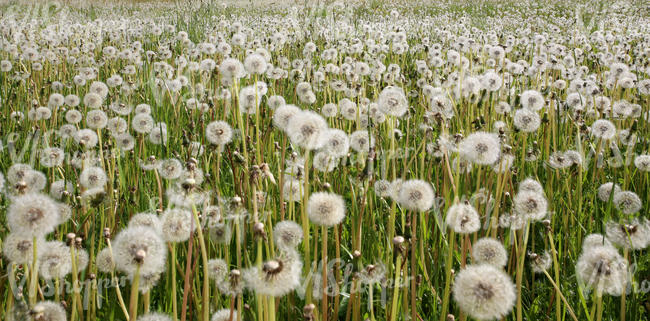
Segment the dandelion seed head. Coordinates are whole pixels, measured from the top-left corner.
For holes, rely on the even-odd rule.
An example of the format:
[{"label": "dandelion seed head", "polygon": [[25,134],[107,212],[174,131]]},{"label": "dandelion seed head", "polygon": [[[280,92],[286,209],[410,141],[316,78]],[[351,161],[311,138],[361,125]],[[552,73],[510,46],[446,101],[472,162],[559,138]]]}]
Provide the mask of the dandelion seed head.
[{"label": "dandelion seed head", "polygon": [[382,179],[375,181],[374,186],[375,192],[377,196],[384,197],[389,197],[390,195],[390,187],[391,183],[389,181]]},{"label": "dandelion seed head", "polygon": [[330,103],[328,103],[322,106],[321,109],[321,113],[324,117],[331,118],[336,117],[338,113],[338,107],[336,104]]},{"label": "dandelion seed head", "polygon": [[453,288],[453,295],[454,299],[462,311],[479,320],[489,320],[502,318],[509,314],[516,300],[516,294],[514,286],[509,276],[500,269],[489,265],[470,265],[459,272],[456,276]]},{"label": "dandelion seed head", "polygon": [[541,124],[541,119],[537,112],[531,110],[526,108],[522,108],[515,111],[513,118],[513,122],[515,127],[522,132],[529,133],[537,131]]},{"label": "dandelion seed head", "polygon": [[[31,264],[33,261],[33,255],[34,251],[33,246],[33,242],[34,238],[30,236],[25,236],[19,233],[9,233],[4,239],[2,243],[2,252],[5,258],[6,258],[11,262],[18,264]],[[42,244],[46,241],[41,237],[36,237],[37,247],[36,246],[37,253],[37,258],[42,250]]]},{"label": "dandelion seed head", "polygon": [[273,234],[276,246],[281,250],[287,252],[293,250],[302,242],[303,238],[303,231],[301,226],[296,223],[292,221],[285,220],[280,222],[276,223],[273,230]]},{"label": "dandelion seed head", "polygon": [[641,220],[635,219],[631,219],[621,223],[610,221],[606,223],[605,228],[607,239],[616,246],[628,249],[638,250],[646,248],[650,240],[648,236],[650,233],[650,226],[646,219]]},{"label": "dandelion seed head", "polygon": [[[139,316],[136,321],[172,321],[171,317],[165,314],[156,312],[151,312],[153,313],[148,313],[144,315]],[[142,280],[143,279],[139,280],[142,281]]]},{"label": "dandelion seed head", "polygon": [[159,216],[153,213],[147,212],[141,212],[143,213],[138,213],[132,216],[128,224],[129,227],[146,227],[151,229],[160,235],[162,235],[162,224]]},{"label": "dandelion seed head", "polygon": [[183,165],[178,159],[174,158],[163,160],[163,161],[159,163],[159,168],[160,176],[166,179],[171,180],[179,178],[183,172]]},{"label": "dandelion seed head", "polygon": [[591,134],[595,137],[605,140],[609,140],[615,137],[616,133],[616,128],[614,124],[610,121],[605,119],[599,119],[594,122],[591,127]]},{"label": "dandelion seed head", "polygon": [[599,186],[597,191],[597,195],[600,200],[604,202],[608,202],[610,198],[612,191],[614,196],[615,195],[621,191],[620,187],[619,185],[612,182],[608,182]]},{"label": "dandelion seed head", "polygon": [[97,253],[95,260],[95,264],[99,271],[106,273],[111,273],[115,268],[115,263],[113,259],[113,255],[108,247],[105,247]]},{"label": "dandelion seed head", "polygon": [[233,134],[232,129],[229,124],[224,121],[215,121],[208,124],[205,129],[205,138],[211,143],[217,145],[224,145],[229,143],[232,139]]},{"label": "dandelion seed head", "polygon": [[222,259],[212,259],[208,261],[208,276],[211,280],[218,281],[223,281],[228,274],[229,270],[227,263]]},{"label": "dandelion seed head", "polygon": [[263,295],[267,295],[275,297],[281,297],[296,289],[300,284],[300,276],[302,268],[302,262],[295,256],[291,255],[287,256],[286,255],[264,262],[261,269],[254,267],[244,271],[243,276],[248,288],[252,289],[257,293]]},{"label": "dandelion seed head", "polygon": [[70,248],[60,241],[50,241],[48,242],[44,242],[38,258],[39,268],[38,270],[40,277],[46,280],[51,280],[64,277],[72,272],[72,260]]},{"label": "dandelion seed head", "polygon": [[350,147],[357,152],[362,153],[369,153],[370,149],[374,148],[375,142],[374,137],[370,136],[369,130],[359,130],[350,134]]},{"label": "dandelion seed head", "polygon": [[300,112],[301,112],[300,108],[299,108],[294,105],[283,105],[275,109],[272,120],[275,127],[285,131],[287,130],[287,126],[291,118]]},{"label": "dandelion seed head", "polygon": [[242,321],[238,319],[238,311],[234,309],[232,310],[228,308],[224,309],[222,309],[214,313],[211,317],[210,321]]},{"label": "dandelion seed head", "polygon": [[584,250],[578,259],[576,266],[576,272],[579,279],[589,288],[595,289],[598,292],[615,296],[619,296],[624,292],[627,285],[628,278],[627,271],[627,264],[617,251],[612,246],[595,246]]},{"label": "dandelion seed head", "polygon": [[544,107],[545,102],[544,98],[540,92],[535,90],[527,90],[522,92],[520,96],[520,101],[523,107],[530,110],[534,111],[538,111]]},{"label": "dandelion seed head", "polygon": [[12,200],[6,215],[7,224],[12,232],[28,236],[43,236],[53,231],[55,227],[59,224],[59,208],[56,203],[49,197],[42,194],[30,193],[14,197]]},{"label": "dandelion seed head", "polygon": [[88,128],[97,130],[98,129],[102,129],[106,127],[108,123],[108,118],[105,112],[101,110],[90,110],[86,115],[86,124]]},{"label": "dandelion seed head", "polygon": [[244,66],[247,72],[251,74],[263,74],[266,70],[267,64],[265,58],[259,54],[255,53],[247,56],[244,61]]},{"label": "dandelion seed head", "polygon": [[[137,268],[140,264],[140,273],[146,275],[160,272],[164,269],[166,261],[167,249],[163,240],[154,230],[146,227],[137,226],[135,227],[128,227],[120,231],[113,242],[113,255],[117,269],[129,274],[135,273]],[[141,260],[139,252],[146,253],[145,257]]]},{"label": "dandelion seed head", "polygon": [[531,220],[540,220],[544,219],[547,215],[548,203],[544,195],[536,192],[528,191],[523,191],[517,193],[513,199],[514,211],[517,215],[522,215]]},{"label": "dandelion seed head", "polygon": [[43,321],[65,321],[67,320],[65,308],[59,303],[51,301],[40,301],[33,306],[31,312],[34,320]]},{"label": "dandelion seed head", "polygon": [[614,194],[613,200],[613,204],[624,214],[632,214],[636,213],[641,210],[643,205],[641,200],[637,194],[631,191],[621,191]]},{"label": "dandelion seed head", "polygon": [[458,146],[459,153],[464,159],[480,165],[489,165],[494,163],[498,160],[500,153],[500,143],[497,135],[495,134],[484,132],[474,132],[461,141]]},{"label": "dandelion seed head", "polygon": [[448,210],[445,220],[445,224],[459,234],[467,234],[477,232],[480,228],[480,219],[478,214],[474,207],[469,204],[463,203],[459,203],[451,206]]},{"label": "dandelion seed head", "polygon": [[639,170],[645,172],[650,172],[650,155],[644,154],[646,155],[639,155],[635,157],[634,162],[635,167]]},{"label": "dandelion seed head", "polygon": [[326,121],[321,116],[314,112],[310,111],[302,111],[289,118],[286,128],[286,131],[292,143],[308,150],[312,150],[320,148],[324,145],[325,141],[323,138],[328,128]]},{"label": "dandelion seed head", "polygon": [[310,196],[307,206],[307,212],[311,222],[317,225],[332,226],[340,223],[345,217],[345,202],[341,196],[333,193],[325,192],[316,192]]},{"label": "dandelion seed head", "polygon": [[179,208],[165,210],[160,218],[163,239],[168,242],[183,242],[189,239],[191,233],[196,229],[198,224],[194,220],[190,211]]},{"label": "dandelion seed head", "polygon": [[94,148],[97,145],[98,141],[98,137],[96,133],[92,130],[90,129],[81,129],[76,132],[74,136],[74,140],[80,145],[85,148],[88,149]]},{"label": "dandelion seed head", "polygon": [[404,208],[415,211],[424,212],[430,209],[433,205],[435,195],[430,183],[420,180],[415,179],[413,180],[407,180],[402,184],[399,192],[398,201]]},{"label": "dandelion seed head", "polygon": [[147,134],[152,131],[155,124],[155,122],[151,116],[147,113],[137,113],[133,118],[131,124],[133,129],[136,133],[143,134]]},{"label": "dandelion seed head", "polygon": [[551,266],[553,262],[551,257],[547,250],[545,251],[541,254],[535,254],[531,256],[529,256],[531,268],[532,269],[534,273],[543,273],[548,270]]},{"label": "dandelion seed head", "polygon": [[65,118],[68,123],[73,124],[77,124],[82,121],[83,116],[80,111],[73,109],[69,109],[65,114]]},{"label": "dandelion seed head", "polygon": [[377,102],[378,104],[378,108],[385,114],[397,117],[401,117],[407,112],[408,108],[408,101],[402,89],[398,87],[390,86],[384,88],[380,94]]},{"label": "dandelion seed head", "polygon": [[98,188],[103,188],[107,183],[108,179],[104,170],[100,167],[89,167],[82,171],[80,175],[79,181],[80,185],[87,189]]},{"label": "dandelion seed head", "polygon": [[303,195],[302,181],[290,177],[284,180],[283,187],[283,196],[286,201],[290,201],[297,202],[301,200]]},{"label": "dandelion seed head", "polygon": [[218,244],[227,244],[230,242],[232,234],[232,230],[230,226],[224,223],[218,223],[213,226],[209,228],[209,234],[211,240]]},{"label": "dandelion seed head", "polygon": [[504,267],[507,263],[507,253],[502,243],[497,240],[492,238],[485,237],[478,240],[472,247],[472,254],[473,264],[488,264],[498,268]]},{"label": "dandelion seed head", "polygon": [[599,246],[612,246],[611,242],[604,236],[605,235],[593,233],[588,235],[583,239],[582,248],[583,252],[588,250],[589,248]]}]

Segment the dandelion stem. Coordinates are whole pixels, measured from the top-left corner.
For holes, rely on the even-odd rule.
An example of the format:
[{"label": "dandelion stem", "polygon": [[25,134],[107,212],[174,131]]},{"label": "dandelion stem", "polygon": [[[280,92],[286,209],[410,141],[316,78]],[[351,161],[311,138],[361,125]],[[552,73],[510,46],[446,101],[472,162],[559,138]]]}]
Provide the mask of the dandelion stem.
[{"label": "dandelion stem", "polygon": [[326,225],[322,225],[321,229],[322,233],[321,237],[322,241],[322,250],[321,248],[322,256],[321,260],[322,268],[322,320],[327,321],[328,317],[328,294],[327,289],[328,285],[327,281],[328,275],[327,266],[328,268],[327,250],[328,246],[327,242],[328,236],[328,228]]},{"label": "dandelion stem", "polygon": [[140,265],[138,264],[134,275],[131,290],[129,310],[129,315],[131,320],[137,320],[138,296],[139,292],[140,270]]},{"label": "dandelion stem", "polygon": [[209,321],[209,299],[210,295],[209,282],[208,274],[209,274],[208,266],[208,262],[207,251],[201,225],[199,220],[198,213],[196,206],[192,203],[192,211],[194,218],[195,223],[198,224],[197,232],[201,253],[203,269],[203,274],[202,305],[202,321]]}]

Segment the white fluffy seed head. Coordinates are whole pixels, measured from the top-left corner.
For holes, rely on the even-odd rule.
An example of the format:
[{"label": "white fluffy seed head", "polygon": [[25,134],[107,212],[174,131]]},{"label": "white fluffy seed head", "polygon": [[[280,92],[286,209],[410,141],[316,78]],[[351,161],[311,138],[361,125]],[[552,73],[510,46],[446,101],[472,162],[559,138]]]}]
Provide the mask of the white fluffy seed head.
[{"label": "white fluffy seed head", "polygon": [[39,268],[38,270],[40,277],[46,280],[51,280],[64,277],[72,272],[72,260],[70,248],[60,241],[50,241],[42,244],[42,250],[38,256]]},{"label": "white fluffy seed head", "polygon": [[227,263],[222,259],[210,259],[208,262],[208,276],[210,279],[218,282],[223,281],[228,274],[229,270]]},{"label": "white fluffy seed head", "polygon": [[245,270],[243,276],[247,288],[254,290],[258,294],[276,297],[281,297],[296,289],[300,284],[300,278],[302,267],[302,263],[297,255],[285,255],[265,262],[260,270],[256,267]]},{"label": "white fluffy seed head", "polygon": [[514,125],[519,131],[527,133],[535,132],[540,127],[541,123],[541,119],[537,112],[531,110],[526,108],[521,108],[516,111],[513,117],[513,121]]},{"label": "white fluffy seed head", "polygon": [[[19,233],[9,233],[2,242],[2,253],[9,261],[18,264],[31,264],[33,261],[33,254],[34,252],[33,243],[34,237],[23,235]],[[36,238],[37,246],[36,248],[38,256],[42,250],[42,244],[46,241],[41,237]]]},{"label": "white fluffy seed head", "polygon": [[482,264],[484,265],[471,265],[462,270],[457,275],[453,287],[453,296],[460,309],[472,317],[479,320],[484,320],[501,319],[510,313],[516,299],[516,293],[515,288],[509,276],[500,269],[490,265]]},{"label": "white fluffy seed head", "polygon": [[631,219],[621,223],[612,221],[608,222],[605,227],[607,239],[617,246],[628,249],[638,250],[646,248],[650,241],[650,226],[647,219],[638,220],[640,219]]},{"label": "white fluffy seed head", "polygon": [[346,156],[349,150],[350,145],[350,141],[348,135],[340,129],[328,129],[325,133],[324,137],[325,143],[321,150],[327,152],[327,153],[337,157],[341,157]]},{"label": "white fluffy seed head", "polygon": [[62,165],[65,157],[65,152],[61,148],[53,147],[49,147],[41,150],[39,154],[40,158],[39,161],[42,166],[48,168],[56,167]]},{"label": "white fluffy seed head", "polygon": [[534,273],[544,273],[544,271],[546,271],[551,267],[552,263],[552,259],[550,255],[547,251],[545,251],[541,254],[534,254],[533,256],[529,256],[530,260],[530,266]]},{"label": "white fluffy seed head", "polygon": [[243,64],[239,60],[232,58],[225,58],[219,67],[219,70],[225,78],[230,79],[237,79],[242,78],[245,74],[245,70]]},{"label": "white fluffy seed head", "polygon": [[156,312],[152,312],[144,315],[139,316],[136,321],[171,321],[172,319],[171,317],[165,314]]},{"label": "white fluffy seed head", "polygon": [[386,197],[390,196],[390,187],[391,183],[389,181],[382,179],[375,181],[374,186],[375,193],[380,197]]},{"label": "white fluffy seed head", "polygon": [[206,139],[211,143],[217,145],[224,145],[232,141],[233,131],[230,125],[224,121],[216,121],[209,123],[206,127]]},{"label": "white fluffy seed head", "polygon": [[101,110],[90,110],[86,115],[86,124],[88,128],[97,130],[98,129],[102,129],[106,127],[108,123],[108,118],[105,112]]},{"label": "white fluffy seed head", "polygon": [[609,246],[613,245],[611,243],[604,235],[600,234],[593,233],[586,236],[583,240],[582,246],[582,250],[583,252],[593,247],[600,246]]},{"label": "white fluffy seed head", "polygon": [[525,192],[525,191],[538,193],[543,195],[544,191],[544,190],[542,186],[538,181],[534,179],[529,177],[519,183],[518,187],[518,191],[521,192]]},{"label": "white fluffy seed head", "polygon": [[141,134],[148,134],[153,128],[155,124],[154,120],[149,113],[137,113],[133,118],[131,123],[134,131]]},{"label": "white fluffy seed head", "polygon": [[[154,230],[146,227],[128,227],[119,232],[113,243],[113,253],[115,262],[118,269],[128,274],[134,274],[140,264],[140,273],[144,275],[158,273],[164,269],[166,260],[167,249],[163,240]],[[144,252],[144,258],[140,257],[142,252]]]},{"label": "white fluffy seed head", "polygon": [[613,199],[613,203],[616,207],[618,209],[624,214],[632,214],[636,213],[641,210],[643,205],[641,200],[637,194],[631,191],[620,191],[622,192],[615,193]]},{"label": "white fluffy seed head", "polygon": [[283,105],[275,109],[272,120],[274,126],[284,131],[287,131],[287,126],[291,118],[302,111],[295,105],[288,104],[290,105]]},{"label": "white fluffy seed head", "polygon": [[251,74],[261,74],[265,72],[267,64],[265,59],[261,54],[254,53],[247,56],[244,61],[244,66],[247,72]]},{"label": "white fluffy seed head", "polygon": [[178,159],[174,158],[170,158],[162,161],[159,164],[159,172],[161,177],[170,180],[176,179],[180,177],[183,172],[184,167],[182,163]]},{"label": "white fluffy seed head", "polygon": [[229,244],[232,236],[232,227],[225,223],[217,223],[209,228],[210,240],[218,244]]},{"label": "white fluffy seed head", "polygon": [[339,164],[339,158],[331,154],[324,151],[320,151],[315,154],[313,160],[312,164],[315,169],[322,172],[330,172],[334,170]]},{"label": "white fluffy seed head", "polygon": [[374,137],[370,136],[369,130],[359,130],[350,134],[350,147],[354,150],[359,153],[369,153],[370,149],[374,148],[375,142]]},{"label": "white fluffy seed head", "polygon": [[459,153],[464,159],[480,165],[489,165],[495,163],[499,158],[500,152],[500,144],[498,136],[496,134],[485,132],[474,132],[461,141],[458,146]]},{"label": "white fluffy seed head", "polygon": [[602,293],[617,296],[621,295],[626,289],[628,279],[627,268],[627,264],[615,248],[608,246],[596,246],[587,249],[581,254],[576,265],[576,272],[579,279],[589,288],[595,289],[598,293]]},{"label": "white fluffy seed head", "polygon": [[162,235],[166,242],[183,242],[189,239],[190,235],[197,227],[197,222],[195,222],[190,211],[179,208],[165,210],[160,219],[162,224]]},{"label": "white fluffy seed head", "polygon": [[95,263],[99,271],[106,273],[111,273],[115,268],[115,264],[112,253],[108,247],[106,247],[99,251],[95,259]]},{"label": "white fluffy seed head", "polygon": [[242,321],[238,319],[238,311],[234,309],[232,310],[228,308],[226,308],[218,311],[214,313],[211,317],[210,321]]},{"label": "white fluffy seed head", "polygon": [[523,191],[517,193],[513,199],[514,211],[517,215],[521,215],[531,220],[535,220],[536,221],[544,219],[547,215],[548,203],[544,195],[536,192],[528,191]]},{"label": "white fluffy seed head", "polygon": [[379,110],[385,114],[397,117],[401,117],[407,112],[408,108],[408,101],[404,92],[401,88],[393,86],[389,86],[384,88],[380,94],[377,102]]},{"label": "white fluffy seed head", "polygon": [[302,111],[289,118],[286,128],[286,131],[292,143],[308,150],[320,149],[325,143],[325,133],[327,132],[328,126],[323,117],[316,113],[311,111]]},{"label": "white fluffy seed head", "polygon": [[524,108],[534,111],[537,111],[543,108],[545,104],[544,96],[538,91],[534,90],[527,90],[522,92],[520,96],[520,102]]},{"label": "white fluffy seed head", "polygon": [[287,251],[293,250],[302,242],[303,238],[303,231],[301,226],[294,222],[285,220],[277,223],[274,227],[273,234],[276,246],[281,250],[286,252]]},{"label": "white fluffy seed head", "polygon": [[472,250],[472,258],[474,264],[488,264],[500,268],[504,267],[507,263],[507,253],[502,243],[495,239],[486,237],[480,239],[473,245]]},{"label": "white fluffy seed head", "polygon": [[609,140],[615,137],[616,133],[616,127],[611,121],[604,119],[599,119],[594,122],[591,127],[591,132],[594,137],[599,138],[605,140]]},{"label": "white fluffy seed head", "polygon": [[643,172],[650,172],[650,155],[646,154],[644,155],[639,155],[635,157],[634,162],[635,167],[639,170]]},{"label": "white fluffy seed head", "polygon": [[32,314],[33,320],[44,321],[65,321],[67,320],[65,308],[59,303],[51,301],[42,301],[35,304],[30,312]]},{"label": "white fluffy seed head", "polygon": [[430,183],[420,180],[415,179],[406,181],[401,185],[398,196],[398,202],[406,209],[414,211],[424,212],[430,209],[433,205],[435,195]]},{"label": "white fluffy seed head", "polygon": [[317,192],[310,196],[307,206],[307,210],[310,221],[317,225],[332,226],[341,222],[345,217],[345,202],[341,196],[333,193],[325,192]]},{"label": "white fluffy seed head", "polygon": [[79,180],[80,185],[87,189],[98,188],[103,188],[107,183],[107,177],[105,171],[100,167],[89,167],[83,170],[81,173]]},{"label": "white fluffy seed head", "polygon": [[608,202],[611,196],[615,195],[621,191],[620,187],[619,185],[612,182],[608,182],[603,184],[598,187],[597,194],[599,199],[604,202]]},{"label": "white fluffy seed head", "polygon": [[32,236],[43,236],[53,231],[56,226],[60,223],[59,208],[56,203],[49,197],[43,194],[29,193],[30,194],[21,195],[13,198],[7,212],[7,224],[12,232]]},{"label": "white fluffy seed head", "polygon": [[162,235],[162,224],[159,216],[153,213],[143,212],[133,215],[129,221],[128,226],[131,227],[146,227],[151,229],[160,235]]},{"label": "white fluffy seed head", "polygon": [[303,192],[302,181],[291,177],[287,177],[284,181],[283,192],[283,197],[285,201],[297,202],[301,200],[303,196]]},{"label": "white fluffy seed head", "polygon": [[446,225],[457,233],[464,234],[474,233],[480,229],[480,219],[478,213],[472,205],[464,203],[453,204],[448,210],[445,220]]}]

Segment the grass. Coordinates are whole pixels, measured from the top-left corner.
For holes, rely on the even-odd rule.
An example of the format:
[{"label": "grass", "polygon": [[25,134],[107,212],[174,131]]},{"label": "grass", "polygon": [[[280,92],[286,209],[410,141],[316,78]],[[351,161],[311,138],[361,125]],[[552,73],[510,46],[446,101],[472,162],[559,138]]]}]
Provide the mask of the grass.
[{"label": "grass", "polygon": [[[235,309],[244,320],[436,320],[473,318],[461,309],[451,290],[461,268],[473,264],[472,246],[481,237],[496,237],[509,253],[504,271],[518,288],[517,301],[505,320],[584,320],[648,320],[649,257],[646,249],[618,251],[627,259],[630,291],[626,296],[595,295],[577,275],[575,266],[583,250],[583,240],[591,233],[605,233],[606,222],[646,217],[650,206],[650,177],[633,164],[634,156],[648,154],[650,131],[647,115],[650,98],[637,88],[605,87],[610,66],[594,56],[621,45],[621,38],[602,47],[590,39],[595,30],[631,38],[622,50],[630,56],[628,66],[643,58],[639,53],[649,45],[643,37],[648,16],[640,3],[618,4],[615,11],[603,1],[577,2],[459,1],[391,3],[376,0],[342,7],[331,3],[246,7],[209,2],[108,3],[52,6],[11,2],[0,4],[2,27],[0,38],[25,50],[13,37],[31,31],[40,50],[77,47],[92,42],[97,46],[86,53],[94,62],[76,54],[77,64],[64,59],[58,64],[43,61],[41,70],[3,49],[0,60],[12,61],[12,71],[0,73],[1,133],[0,170],[6,178],[11,165],[24,162],[45,175],[48,183],[42,192],[49,193],[49,183],[61,179],[73,183],[73,190],[59,201],[72,207],[72,217],[45,238],[65,242],[69,233],[81,238],[81,247],[91,257],[88,266],[64,277],[57,292],[52,284],[31,275],[37,263],[15,265],[4,255],[0,265],[6,272],[0,279],[2,320],[31,310],[37,300],[65,301],[67,320],[122,320],[151,311],[169,315],[175,320],[207,320],[219,309]],[[365,98],[374,103],[387,85],[402,87],[409,98],[407,117],[386,116],[386,121],[361,123],[359,110],[352,121],[339,116],[327,119],[328,126],[346,131],[367,130],[374,139],[375,147],[364,153],[350,152],[331,173],[314,169],[316,151],[308,152],[273,125],[273,111],[267,100],[272,94],[284,97],[287,103],[319,112],[324,103],[337,103],[347,96],[326,84],[317,87],[314,72],[329,62],[320,57],[324,49],[339,46],[338,58],[330,63],[342,67],[346,59],[401,67],[400,78],[372,81],[368,75],[355,79],[344,74],[326,74],[326,80],[340,80],[361,91],[350,99],[360,106]],[[227,242],[220,242],[213,227],[199,227],[186,242],[164,244],[169,252],[160,280],[151,289],[139,293],[137,285],[147,281],[139,275],[131,283],[123,272],[101,272],[95,259],[115,235],[127,227],[132,216],[141,212],[159,213],[175,206],[169,196],[182,181],[161,179],[158,171],[144,171],[140,165],[152,156],[158,160],[177,158],[186,168],[197,167],[206,177],[190,189],[222,209],[222,222],[233,235]],[[558,78],[572,82],[561,69],[517,76],[494,92],[483,90],[465,97],[454,95],[456,83],[465,86],[468,77],[492,69],[483,44],[506,44],[509,36],[531,42],[536,33],[565,48],[566,55],[575,57],[574,47],[587,52],[577,64],[587,66],[604,96],[642,106],[641,117],[613,118],[604,113],[584,114],[571,112],[565,102],[570,89],[551,86]],[[111,87],[101,109],[114,116],[108,105],[116,100],[128,105],[151,104],[153,120],[167,125],[167,141],[156,145],[130,127],[134,113],[123,116],[136,143],[132,150],[122,151],[108,129],[98,129],[101,145],[87,150],[70,139],[64,140],[55,132],[66,123],[64,106],[51,108],[52,117],[36,120],[28,118],[32,106],[47,106],[51,93],[74,94],[83,99],[91,84],[75,85],[72,78],[88,65],[96,68],[100,82],[120,73],[125,83],[136,84],[130,94]],[[248,48],[233,45],[230,56],[244,62],[248,50],[269,45],[263,40],[280,32],[287,33],[288,42],[271,53],[271,63],[288,71],[288,78],[274,80],[265,75],[245,77],[233,86],[225,86],[218,68],[211,72],[173,70],[171,79],[186,75],[189,84],[176,93],[154,81],[165,76],[159,61],[177,67],[176,57],[198,62],[210,58],[218,64],[225,58],[221,53],[193,55],[191,46],[178,40],[177,33],[184,30],[193,44],[222,38],[231,43],[234,23],[241,23],[248,42],[261,40]],[[240,295],[227,295],[209,276],[207,260],[221,258],[232,269],[262,268],[262,263],[281,254],[274,238],[274,226],[283,219],[297,222],[306,234],[298,253],[304,265],[299,289],[274,299],[247,289]],[[286,169],[294,165],[301,172],[303,193],[328,191],[341,195],[346,201],[346,218],[342,223],[326,229],[309,222],[305,200],[296,203],[283,196]],[[510,169],[498,173],[489,165],[460,164],[457,151],[445,151],[444,141],[459,142],[476,130],[494,132],[497,121],[504,124],[500,153],[513,156]],[[513,200],[520,182],[529,176],[540,182],[549,205],[546,221],[530,221],[523,230],[497,225],[498,218],[513,214]],[[422,213],[408,211],[401,202],[376,190],[377,180],[420,179],[433,184],[436,205]],[[527,89],[539,90],[547,101],[539,113],[543,125],[531,134],[515,130],[513,116],[495,113],[496,105],[504,100],[517,110],[521,105],[519,95]],[[71,160],[85,152],[104,156],[96,162],[107,174],[106,196],[89,205],[80,198],[85,189],[77,184],[83,167]],[[428,76],[418,71],[416,60],[428,61],[432,44],[440,44],[443,60],[451,48],[458,48],[457,35],[475,39],[480,45],[476,51],[460,54],[469,61],[465,68],[447,63],[435,68],[429,61]],[[597,197],[599,185],[611,181],[639,195],[643,209],[630,216]],[[445,223],[450,205],[466,201],[478,211],[481,229],[466,236],[452,232]],[[371,40],[381,44],[387,34],[404,30],[409,48],[404,54],[393,53],[394,43],[386,41],[389,49],[383,54],[344,52],[342,47]],[[638,138],[635,145],[625,145],[620,137],[604,144],[588,132],[589,127],[600,116],[611,119],[618,130],[628,129]],[[256,114],[240,114],[238,90],[258,80],[269,87]],[[433,106],[416,83],[418,79],[442,89],[455,114],[448,120],[432,112]],[[234,130],[233,141],[222,147],[210,145],[205,136],[205,125],[215,120],[226,120]],[[110,59],[101,52],[105,47],[128,48],[137,40],[142,46],[140,65],[126,59]],[[0,239],[11,233],[6,218],[17,183],[7,181],[0,203]],[[541,53],[521,40],[504,55],[513,62],[523,60],[530,64]],[[52,145],[65,151],[66,162],[49,169],[39,162],[39,150]],[[586,162],[554,169],[549,162],[553,153],[575,150]],[[281,61],[302,59],[306,41],[312,41],[318,49],[302,72],[294,72]],[[358,275],[372,265],[385,267],[385,275],[377,283],[363,285]],[[531,254],[551,253],[552,265],[542,274],[532,273]],[[317,101],[311,105],[301,101],[295,91],[300,81],[311,82]],[[336,291],[326,300],[318,300],[318,280],[326,279]],[[67,40],[48,46],[47,40],[79,22]],[[192,108],[187,103],[191,97],[209,105],[205,113]],[[203,203],[190,208],[194,222],[203,220]],[[205,150],[201,155],[192,154],[190,143],[199,142]],[[324,276],[319,268],[323,256],[331,262]],[[649,73],[631,68],[639,83]],[[154,24],[164,29],[160,36],[149,32]],[[135,75],[122,72],[127,65],[136,65]],[[599,151],[607,162],[600,167],[595,159]],[[78,284],[80,291],[67,291],[65,284]],[[265,163],[274,179],[259,171]],[[83,102],[75,108],[85,114],[89,109]],[[52,89],[54,80],[64,83],[61,90]],[[21,112],[25,118],[19,122],[11,114]],[[52,27],[54,36],[39,36]],[[13,76],[29,72],[23,81]],[[219,98],[225,90],[232,99]],[[21,289],[11,282],[25,282]],[[503,78],[505,68],[495,70]],[[147,59],[147,50],[157,54]],[[83,120],[75,129],[87,126]]]}]

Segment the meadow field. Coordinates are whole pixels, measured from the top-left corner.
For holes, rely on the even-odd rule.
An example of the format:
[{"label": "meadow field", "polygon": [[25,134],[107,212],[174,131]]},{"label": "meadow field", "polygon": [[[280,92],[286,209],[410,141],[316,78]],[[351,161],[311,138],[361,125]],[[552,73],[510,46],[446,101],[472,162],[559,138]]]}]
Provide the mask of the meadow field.
[{"label": "meadow field", "polygon": [[650,320],[650,4],[645,1],[563,0],[344,1],[40,1],[0,0],[0,317],[3,321],[242,321],[553,320],[557,321]]}]

